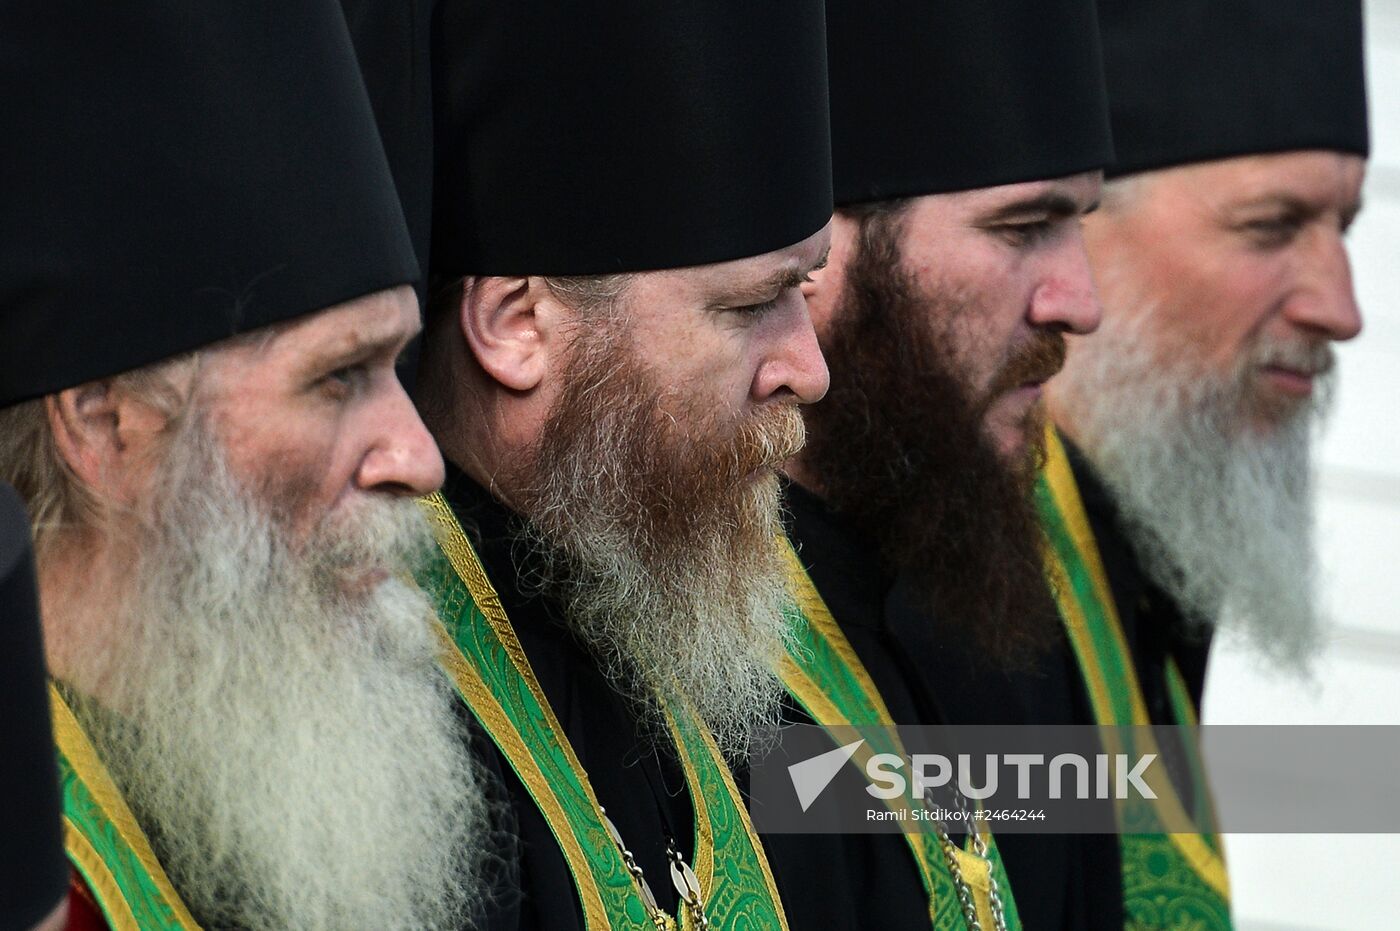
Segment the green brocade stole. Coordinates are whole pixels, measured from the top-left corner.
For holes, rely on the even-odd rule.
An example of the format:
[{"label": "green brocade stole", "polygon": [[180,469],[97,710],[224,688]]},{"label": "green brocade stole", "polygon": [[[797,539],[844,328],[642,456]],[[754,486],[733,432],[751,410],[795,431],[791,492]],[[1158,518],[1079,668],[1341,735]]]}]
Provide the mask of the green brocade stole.
[{"label": "green brocade stole", "polygon": [[[796,632],[781,673],[787,690],[816,724],[826,727],[856,728],[865,741],[849,761],[864,774],[866,761],[876,753],[893,753],[903,758],[908,757],[894,729],[895,723],[874,682],[837,623],[787,540],[782,541],[788,563],[789,586],[795,598],[793,625]],[[898,822],[916,863],[927,897],[931,927],[936,931],[960,931],[967,926],[939,838],[927,823],[906,816],[911,801],[902,795],[885,802],[890,809],[903,816]],[[972,837],[968,836],[967,849],[957,851],[960,870],[972,893],[981,928],[996,928],[990,898],[989,866],[994,869],[1008,930],[1019,931],[1021,925],[1010,884],[990,831],[982,832],[988,843],[989,862],[971,852]],[[850,737],[833,734],[839,744]]]},{"label": "green brocade stole", "polygon": [[[624,929],[650,931],[656,927],[637,885],[610,834],[595,792],[534,674],[498,596],[447,501],[438,493],[419,500],[434,529],[440,552],[419,580],[434,597],[442,623],[443,663],[463,699],[527,789],[550,827],[570,870],[589,931]],[[710,926],[718,931],[787,931],[787,924],[769,866],[724,759],[703,725],[677,708],[667,714],[695,813],[694,871],[698,877]],[[692,927],[690,912],[682,905],[679,929]],[[678,927],[674,919],[662,914],[666,927]],[[648,877],[653,884],[667,877]]]},{"label": "green brocade stole", "polygon": [[179,897],[156,858],[147,839],[60,692],[51,684],[49,689],[63,805],[63,828],[67,855],[90,889],[109,926],[116,931],[198,931],[199,927]]},{"label": "green brocade stole", "polygon": [[[1095,539],[1062,443],[1052,427],[1047,433],[1047,461],[1036,487],[1037,504],[1049,544],[1047,572],[1088,690],[1097,723],[1102,726],[1144,726],[1152,724]],[[1171,783],[1155,786],[1158,796],[1149,823],[1192,829],[1170,833],[1125,833],[1136,818],[1130,810],[1119,808],[1125,831],[1120,837],[1125,915],[1129,929],[1194,929],[1213,931],[1232,929],[1229,886],[1220,838],[1200,826],[1213,824],[1210,797],[1197,746],[1189,740],[1184,742],[1194,786],[1195,811],[1188,815]],[[1168,660],[1166,677],[1176,724],[1194,729],[1197,722],[1193,703],[1175,660]]]}]

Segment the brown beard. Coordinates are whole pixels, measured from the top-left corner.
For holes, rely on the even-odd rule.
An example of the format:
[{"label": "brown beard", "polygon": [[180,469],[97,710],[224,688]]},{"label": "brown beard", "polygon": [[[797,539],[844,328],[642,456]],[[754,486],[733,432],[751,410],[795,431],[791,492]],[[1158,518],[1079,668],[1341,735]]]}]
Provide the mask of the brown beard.
[{"label": "brown beard", "polygon": [[882,557],[910,581],[919,600],[948,627],[963,625],[979,655],[1004,666],[1022,665],[1058,636],[1057,614],[1043,575],[1041,529],[1031,493],[1041,451],[1036,432],[1035,453],[1022,463],[1008,464],[996,451],[982,424],[988,405],[1007,388],[1048,377],[1062,365],[1065,347],[1059,333],[1046,333],[1006,360],[985,396],[978,399],[959,373],[953,346],[977,308],[939,294],[921,294],[900,265],[899,217],[866,217],[824,351],[832,378],[827,398],[807,411],[809,443],[802,457],[828,504],[878,540]]},{"label": "brown beard", "polygon": [[576,495],[590,497],[594,506],[627,523],[642,555],[657,568],[721,534],[729,539],[736,559],[758,547],[770,549],[769,529],[748,506],[756,488],[772,483],[781,464],[802,449],[806,425],[794,404],[782,403],[763,407],[753,415],[727,415],[712,402],[666,387],[637,361],[623,334],[594,334],[591,345],[578,345],[563,379],[564,388],[544,426],[540,441],[515,474],[513,495],[524,513],[545,533],[566,535],[576,524],[577,513],[546,507],[559,485],[567,483]]},{"label": "brown beard", "polygon": [[607,673],[643,706],[678,689],[696,709],[723,750],[741,754],[752,734],[776,721],[781,686],[775,672],[787,638],[785,573],[781,553],[777,467],[800,449],[805,431],[801,415],[791,403],[766,405],[753,414],[734,414],[682,387],[670,387],[638,360],[623,323],[610,319],[576,341],[561,393],[535,447],[501,484],[528,522],[523,539],[532,551],[533,582],[560,601],[572,632],[593,652]]}]

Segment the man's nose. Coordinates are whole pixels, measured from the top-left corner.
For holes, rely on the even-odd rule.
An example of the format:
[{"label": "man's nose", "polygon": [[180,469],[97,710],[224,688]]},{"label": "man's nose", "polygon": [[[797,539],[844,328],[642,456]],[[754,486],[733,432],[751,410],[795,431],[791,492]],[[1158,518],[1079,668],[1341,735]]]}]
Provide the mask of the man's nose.
[{"label": "man's nose", "polygon": [[441,487],[445,476],[444,466],[440,451],[404,390],[396,382],[391,394],[379,408],[366,414],[375,418],[372,445],[361,461],[357,481],[360,489],[416,496],[430,493]]},{"label": "man's nose", "polygon": [[789,391],[801,403],[815,403],[824,396],[829,386],[829,374],[805,300],[797,289],[792,289],[779,299],[779,305],[773,312],[776,324],[780,327],[774,347],[761,362],[753,384],[753,401],[761,403]]},{"label": "man's nose", "polygon": [[1048,266],[1041,281],[1033,291],[1028,312],[1029,322],[1034,326],[1059,328],[1075,334],[1093,333],[1101,323],[1102,313],[1082,232],[1077,229],[1064,245],[1047,258]]},{"label": "man's nose", "polygon": [[1297,327],[1321,334],[1330,340],[1343,341],[1355,338],[1361,331],[1363,322],[1355,294],[1349,259],[1341,232],[1333,229],[1319,229],[1309,243],[1305,258],[1300,261],[1298,281],[1283,307],[1284,317]]}]

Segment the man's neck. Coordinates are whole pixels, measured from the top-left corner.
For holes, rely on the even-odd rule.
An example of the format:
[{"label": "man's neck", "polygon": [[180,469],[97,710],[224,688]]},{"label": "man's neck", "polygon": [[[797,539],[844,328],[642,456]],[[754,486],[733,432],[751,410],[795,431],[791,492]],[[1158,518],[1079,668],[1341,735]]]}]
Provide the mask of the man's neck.
[{"label": "man's neck", "polygon": [[443,448],[444,459],[512,511],[518,511],[507,484],[502,481],[502,469],[493,461],[492,457],[479,455],[469,450],[455,451],[451,452]]}]

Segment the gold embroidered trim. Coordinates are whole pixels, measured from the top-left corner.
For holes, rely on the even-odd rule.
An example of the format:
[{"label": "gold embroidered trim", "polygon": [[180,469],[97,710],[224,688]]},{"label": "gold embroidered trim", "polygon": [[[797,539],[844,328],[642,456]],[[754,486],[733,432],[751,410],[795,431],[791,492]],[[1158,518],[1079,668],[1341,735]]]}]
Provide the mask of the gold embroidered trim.
[{"label": "gold embroidered trim", "polygon": [[[698,733],[713,758],[745,832],[755,852],[755,857],[762,871],[766,887],[783,931],[788,931],[789,927],[769,862],[732,775],[710,733],[705,728],[699,728]],[[696,871],[703,888],[713,889],[715,869],[713,853],[713,839],[707,805],[703,792],[691,792],[692,801],[695,811],[697,827],[696,850]],[[679,755],[686,774],[687,785],[700,786],[700,780],[688,753],[681,751]],[[682,747],[682,738],[673,719],[671,725],[677,748]]]},{"label": "gold embroidered trim", "polygon": [[[437,628],[444,668],[539,803],[572,872],[588,928],[608,928],[610,922],[586,856],[557,797],[509,717],[475,668],[463,656],[440,621]],[[558,734],[564,733],[541,689],[496,592],[445,499],[438,492],[418,500],[429,519],[438,542],[449,561],[545,713],[549,726]],[[585,773],[567,740],[560,743],[571,767],[581,774]],[[586,776],[580,781],[601,823],[602,811]]]},{"label": "gold embroidered trim", "polygon": [[[781,538],[788,570],[790,592],[806,619],[856,677],[883,725],[892,727],[894,723],[888,708],[869,674],[804,568],[796,552],[786,538]],[[780,674],[789,691],[818,716],[818,724],[851,727],[851,722],[820,686],[790,655],[784,655]],[[904,817],[898,822],[911,847],[911,853],[919,862],[920,871],[926,874],[935,867],[925,862],[919,851],[923,849],[920,824],[911,817]],[[981,895],[976,897],[980,920],[984,904],[990,922],[990,910],[988,874],[984,871],[982,875]],[[867,741],[853,755],[863,766],[874,752]],[[930,920],[936,919],[938,904],[932,887],[927,889]],[[896,801],[900,809],[910,809],[909,801],[901,795]],[[904,751],[895,734],[893,740],[902,755]],[[992,923],[983,923],[985,927],[994,927]]]},{"label": "gold embroidered trim", "polygon": [[[603,812],[585,772],[542,690],[496,592],[446,500],[439,492],[419,499],[441,547],[545,715],[547,726],[560,736],[559,745],[579,781],[600,824],[605,823]],[[514,763],[529,761],[529,773],[520,772],[536,799],[549,799],[546,821],[568,826],[567,817],[498,701],[492,695],[480,676],[462,656],[444,627],[439,626],[438,634],[444,653],[444,665],[480,718]],[[783,931],[789,930],[771,870],[731,774],[710,734],[701,727],[698,732],[714,761],[761,868],[765,884]],[[608,926],[605,910],[577,838],[570,829],[564,838],[556,828],[555,835],[565,850],[581,897],[586,895],[595,902],[593,915],[584,902],[587,923],[600,922],[600,927]],[[715,873],[712,831],[703,792],[690,792],[696,816],[695,870],[704,888],[713,888]],[[670,722],[689,786],[698,787],[701,783],[674,723]],[[674,925],[674,919],[663,913],[663,918]],[[584,874],[590,880],[586,883],[579,881]]]},{"label": "gold embroidered trim", "polygon": [[[1124,661],[1124,669],[1132,707],[1133,725],[1150,726],[1151,722],[1098,548],[1064,448],[1054,428],[1047,427],[1045,472],[1057,507],[1088,570],[1095,592],[1109,621],[1111,634]],[[1230,896],[1229,881],[1223,858],[1207,844],[1199,833],[1169,833],[1169,837],[1196,873],[1228,902]],[[1093,658],[1092,668],[1084,671],[1097,709],[1113,709],[1108,687],[1092,638],[1088,634],[1082,614],[1071,597],[1059,599],[1062,608],[1068,606],[1074,617],[1066,619],[1069,632],[1085,655]],[[1167,786],[1153,804],[1160,810],[1163,824],[1194,824],[1173,787]],[[1059,578],[1055,582],[1067,585],[1057,561],[1053,561]]]},{"label": "gold embroidered trim", "polygon": [[[116,830],[120,838],[136,857],[168,905],[175,919],[185,928],[195,931],[199,928],[159,863],[148,841],[62,695],[51,681],[49,688],[55,742],[96,804]],[[74,829],[69,836],[81,834]]]},{"label": "gold embroidered trim", "polygon": [[112,931],[140,931],[139,925],[114,876],[83,833],[65,817],[64,822],[64,843],[67,854],[81,875],[87,887],[81,894],[101,910]]}]

